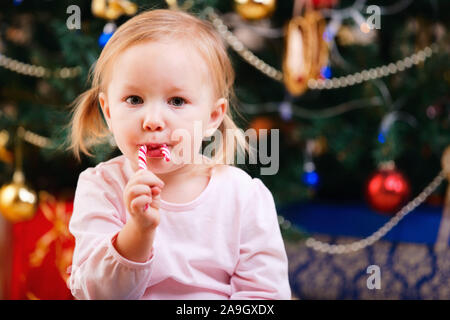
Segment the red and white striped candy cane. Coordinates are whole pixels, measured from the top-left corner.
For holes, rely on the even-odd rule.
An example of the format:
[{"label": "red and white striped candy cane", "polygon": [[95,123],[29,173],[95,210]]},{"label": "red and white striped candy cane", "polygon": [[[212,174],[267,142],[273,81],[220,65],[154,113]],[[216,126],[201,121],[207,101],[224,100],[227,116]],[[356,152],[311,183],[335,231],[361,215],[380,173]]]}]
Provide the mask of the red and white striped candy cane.
[{"label": "red and white striped candy cane", "polygon": [[[147,169],[147,161],[146,159],[147,149],[146,145],[142,145],[139,149],[138,154],[138,164],[140,169],[148,170]],[[144,208],[144,210],[147,210],[149,206],[149,204],[146,204]]]},{"label": "red and white striped candy cane", "polygon": [[142,145],[139,149],[138,154],[138,164],[140,169],[148,170],[147,169],[147,161],[146,159],[147,149],[146,145]]},{"label": "red and white striped candy cane", "polygon": [[165,162],[169,162],[171,157],[170,152],[170,151],[165,143],[160,149],[163,155],[165,160],[167,161]]}]

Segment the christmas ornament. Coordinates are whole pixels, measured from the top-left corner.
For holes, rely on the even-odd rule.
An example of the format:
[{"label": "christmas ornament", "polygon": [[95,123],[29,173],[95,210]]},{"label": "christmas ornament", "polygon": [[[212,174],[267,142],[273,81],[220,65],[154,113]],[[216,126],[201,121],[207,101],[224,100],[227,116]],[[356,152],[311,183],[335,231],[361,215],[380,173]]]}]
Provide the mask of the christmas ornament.
[{"label": "christmas ornament", "polygon": [[29,30],[22,29],[13,27],[9,27],[6,31],[5,35],[8,40],[16,44],[20,45],[24,45],[29,44],[31,36],[31,34]]},{"label": "christmas ornament", "polygon": [[25,184],[25,178],[22,169],[22,149],[20,135],[23,134],[24,128],[19,128],[16,138],[16,150],[15,154],[16,158],[15,169],[12,182],[3,186],[0,190],[0,213],[8,220],[12,222],[17,222],[31,219],[34,215],[36,210],[37,198],[36,193]]},{"label": "christmas ornament", "polygon": [[323,8],[330,8],[335,6],[338,2],[338,0],[312,0],[312,5],[313,3],[314,8],[318,9]]},{"label": "christmas ornament", "polygon": [[387,132],[380,131],[378,135],[378,141],[383,144],[386,142],[386,138]]},{"label": "christmas ornament", "polygon": [[313,189],[317,188],[319,184],[319,176],[316,170],[314,162],[313,163],[314,149],[316,148],[315,144],[316,144],[314,139],[308,139],[306,142],[304,156],[304,163],[303,167],[302,180],[305,185]]},{"label": "christmas ornament", "polygon": [[306,186],[310,187],[315,188],[318,186],[319,182],[319,176],[317,172],[316,171],[314,163],[312,161],[304,162],[304,166],[302,176],[302,181]]},{"label": "christmas ornament", "polygon": [[366,187],[366,198],[371,208],[381,213],[393,214],[407,201],[410,194],[410,184],[404,175],[395,169],[395,166],[393,162],[387,162],[389,163],[382,164],[379,169],[369,177]]},{"label": "christmas ornament", "polygon": [[251,121],[249,127],[255,130],[256,130],[257,134],[259,133],[259,130],[264,129],[270,130],[276,126],[275,121],[271,118],[267,116],[258,116]]},{"label": "christmas ornament", "polygon": [[98,40],[98,42],[99,46],[103,48],[109,40],[113,34],[117,27],[115,23],[111,22],[109,23],[107,23],[104,27],[103,32],[100,36]]},{"label": "christmas ornament", "polygon": [[235,8],[236,12],[243,18],[249,20],[255,20],[267,18],[271,16],[275,10],[276,4],[276,0],[234,0]]},{"label": "christmas ornament", "polygon": [[174,10],[189,11],[194,5],[194,0],[186,0],[180,7],[178,4],[177,0],[165,0],[169,8],[169,9]]},{"label": "christmas ornament", "polygon": [[166,0],[167,5],[168,3],[169,8],[174,10],[179,8],[178,5],[177,0]]},{"label": "christmas ornament", "polygon": [[11,25],[5,28],[4,33],[5,39],[12,42],[17,45],[26,46],[30,45],[33,31],[33,27],[35,23],[33,14],[28,13],[21,13],[14,16]]},{"label": "christmas ornament", "polygon": [[320,71],[328,64],[328,46],[323,36],[325,29],[325,22],[319,11],[308,10],[303,16],[298,16],[292,19],[287,25],[285,29],[285,48],[283,62],[283,66],[284,82],[287,89],[292,95],[296,96],[300,95],[306,91],[309,79],[317,79],[320,75]]},{"label": "christmas ornament", "polygon": [[136,4],[130,1],[124,0],[93,0],[91,6],[91,11],[95,16],[109,20],[114,20],[118,19],[121,15],[126,15],[130,16],[135,14],[138,8]]},{"label": "christmas ornament", "polygon": [[23,173],[17,170],[14,174],[12,183],[4,185],[0,190],[0,213],[8,220],[12,223],[32,219],[36,211],[37,198],[36,193],[25,185],[25,181]]}]

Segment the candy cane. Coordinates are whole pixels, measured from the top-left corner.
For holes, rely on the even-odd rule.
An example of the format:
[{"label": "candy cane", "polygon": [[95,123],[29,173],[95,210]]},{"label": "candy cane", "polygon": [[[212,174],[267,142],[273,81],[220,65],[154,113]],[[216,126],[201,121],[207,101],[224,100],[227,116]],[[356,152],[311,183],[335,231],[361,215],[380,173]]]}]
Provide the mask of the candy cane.
[{"label": "candy cane", "polygon": [[165,143],[160,149],[163,155],[165,160],[167,161],[165,162],[169,162],[171,157],[170,152],[170,151]]},{"label": "candy cane", "polygon": [[138,156],[138,164],[140,169],[148,170],[147,169],[147,161],[146,159],[147,149],[146,145],[142,145],[139,149]]},{"label": "candy cane", "polygon": [[[139,149],[138,154],[138,164],[140,169],[148,170],[147,169],[147,161],[146,159],[147,149],[146,145],[142,145]],[[147,203],[144,208],[144,212],[145,211],[148,209],[149,205],[148,203]]]}]

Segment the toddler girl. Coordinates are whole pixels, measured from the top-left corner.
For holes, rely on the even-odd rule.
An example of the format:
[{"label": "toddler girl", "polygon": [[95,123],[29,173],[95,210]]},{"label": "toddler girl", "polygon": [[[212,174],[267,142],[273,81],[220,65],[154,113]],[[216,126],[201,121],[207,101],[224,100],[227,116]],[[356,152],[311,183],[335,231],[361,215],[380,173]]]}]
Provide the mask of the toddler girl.
[{"label": "toddler girl", "polygon": [[[81,152],[90,156],[90,147],[112,135],[122,155],[86,170],[80,174],[75,195],[74,209],[69,228],[76,240],[70,277],[68,283],[72,293],[77,299],[290,299],[287,258],[277,219],[273,196],[258,177],[253,179],[244,171],[226,162],[236,151],[232,139],[248,152],[244,135],[233,122],[230,101],[233,97],[234,72],[222,40],[210,24],[185,12],[160,9],[138,14],[118,28],[104,48],[92,73],[92,87],[76,100],[71,123],[71,147],[78,158]],[[224,137],[212,157],[198,153],[203,140],[218,132]],[[147,147],[146,160],[148,168],[140,171],[138,155],[141,146]],[[171,155],[170,162],[161,151],[163,145]],[[224,133],[232,129],[233,136]]]}]

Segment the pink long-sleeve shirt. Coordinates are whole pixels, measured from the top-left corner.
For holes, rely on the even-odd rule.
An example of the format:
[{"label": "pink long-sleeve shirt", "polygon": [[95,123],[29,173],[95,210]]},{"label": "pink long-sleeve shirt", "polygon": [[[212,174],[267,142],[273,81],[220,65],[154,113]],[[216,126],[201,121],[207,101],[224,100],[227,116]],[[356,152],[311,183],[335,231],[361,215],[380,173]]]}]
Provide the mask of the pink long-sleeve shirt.
[{"label": "pink long-sleeve shirt", "polygon": [[125,156],[120,156],[86,170],[80,174],[74,200],[74,209],[69,226],[70,232],[75,236],[76,242],[68,285],[75,298],[80,299],[252,299],[291,299],[291,293],[288,278],[288,260],[278,224],[277,213],[272,195],[259,178],[252,178],[244,171],[235,167],[222,165],[214,169],[206,189],[194,200],[181,204],[166,202],[161,199],[160,212],[160,223],[156,230],[151,256],[148,261],[141,263],[128,260],[117,252],[113,244],[118,233],[130,217],[123,203],[123,190],[134,171]]}]

